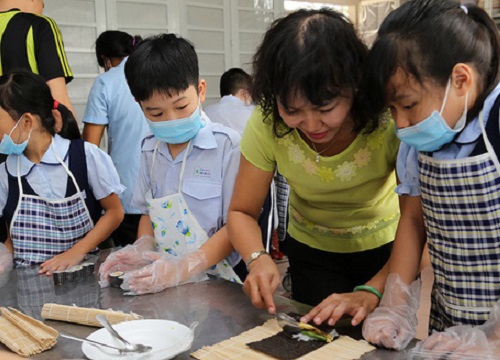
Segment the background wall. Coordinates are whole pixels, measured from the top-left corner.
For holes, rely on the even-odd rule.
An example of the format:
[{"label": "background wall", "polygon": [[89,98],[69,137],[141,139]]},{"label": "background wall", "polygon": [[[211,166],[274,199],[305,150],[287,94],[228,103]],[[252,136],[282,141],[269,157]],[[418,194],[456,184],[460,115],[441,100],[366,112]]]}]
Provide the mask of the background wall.
[{"label": "background wall", "polygon": [[232,67],[241,67],[250,72],[250,60],[266,29],[274,19],[296,8],[330,6],[346,14],[357,26],[369,43],[373,37],[380,22],[388,12],[399,4],[400,0],[323,0],[309,1],[287,0],[86,0],[45,0],[44,14],[53,18],[59,26],[62,33],[69,62],[76,78],[68,85],[70,94],[78,119],[82,118],[89,91],[100,70],[95,59],[95,40],[100,33],[109,29],[116,29],[144,37],[163,32],[177,33],[193,42],[199,56],[200,74],[207,82],[207,98],[205,106],[219,99],[219,81],[221,73]]}]

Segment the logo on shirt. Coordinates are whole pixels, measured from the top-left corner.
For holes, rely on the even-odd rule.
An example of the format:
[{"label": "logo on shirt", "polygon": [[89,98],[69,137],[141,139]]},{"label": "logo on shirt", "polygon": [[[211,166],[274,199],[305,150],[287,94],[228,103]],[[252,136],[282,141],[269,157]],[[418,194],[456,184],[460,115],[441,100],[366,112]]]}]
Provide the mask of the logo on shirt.
[{"label": "logo on shirt", "polygon": [[211,175],[211,170],[209,169],[204,168],[200,167],[196,167],[194,170],[194,175],[197,176],[206,177],[210,177]]}]

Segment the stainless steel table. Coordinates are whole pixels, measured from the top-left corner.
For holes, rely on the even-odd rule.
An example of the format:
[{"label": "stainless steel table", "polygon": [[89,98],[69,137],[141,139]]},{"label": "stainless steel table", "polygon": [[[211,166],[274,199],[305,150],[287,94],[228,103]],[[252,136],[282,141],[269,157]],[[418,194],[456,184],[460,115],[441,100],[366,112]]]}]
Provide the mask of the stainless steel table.
[{"label": "stainless steel table", "polygon": [[[191,350],[176,357],[176,359],[190,359],[189,353],[206,345],[212,345],[261,324],[271,316],[266,313],[253,307],[239,285],[225,281],[214,279],[204,282],[184,285],[166,290],[160,293],[140,296],[124,296],[120,289],[112,288],[100,289],[95,277],[91,276],[62,286],[54,286],[52,278],[38,275],[38,268],[16,269],[6,275],[0,276],[0,305],[14,307],[35,318],[40,319],[41,309],[44,303],[53,303],[119,310],[137,313],[148,319],[166,319],[176,321],[188,326],[197,320],[199,324],[195,331],[195,336]],[[85,359],[81,348],[81,343],[59,337],[56,347],[32,358],[37,359]],[[56,321],[45,320],[46,324],[58,330],[84,337],[96,330],[96,328]],[[364,355],[363,360],[396,360],[409,358],[407,353],[381,350]],[[281,297],[277,297],[277,303],[281,311],[305,312],[305,306]],[[339,327],[339,332],[347,332],[353,337],[360,337],[359,330],[346,325]],[[0,349],[6,349],[0,344]]]}]

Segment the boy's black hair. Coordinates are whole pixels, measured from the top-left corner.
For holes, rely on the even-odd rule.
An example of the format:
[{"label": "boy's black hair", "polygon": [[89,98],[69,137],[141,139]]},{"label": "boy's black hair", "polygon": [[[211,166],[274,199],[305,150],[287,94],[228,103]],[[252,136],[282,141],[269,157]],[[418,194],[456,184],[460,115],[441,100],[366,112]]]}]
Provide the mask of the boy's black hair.
[{"label": "boy's black hair", "polygon": [[220,80],[220,93],[221,97],[228,95],[234,95],[241,89],[251,91],[252,85],[252,77],[248,74],[241,68],[232,68],[223,73]]},{"label": "boy's black hair", "polygon": [[389,80],[399,68],[422,84],[425,80],[445,87],[451,75],[454,66],[458,63],[466,63],[475,68],[479,75],[480,93],[473,108],[468,112],[468,120],[472,119],[479,113],[487,96],[499,81],[500,41],[498,30],[492,20],[484,10],[477,6],[468,3],[464,9],[459,1],[451,0],[413,0],[407,2],[389,14],[382,23],[366,63],[365,77],[362,88],[363,96],[370,111],[377,112],[386,107],[393,90],[388,88]]},{"label": "boy's black hair", "polygon": [[[51,135],[55,135],[55,119],[52,113],[54,109],[54,99],[48,86],[42,77],[29,71],[21,70],[0,76],[0,107],[6,111],[13,119],[17,120],[25,113],[30,113],[40,117],[41,124]],[[58,102],[57,109],[61,114],[63,123],[62,130],[58,133],[63,137],[69,139],[76,139],[81,138],[77,122],[72,113],[65,105]]]},{"label": "boy's black hair", "polygon": [[[253,103],[261,105],[266,121],[272,121],[275,134],[280,137],[291,131],[283,121],[279,114],[277,105],[278,101],[286,108],[289,96],[301,95],[314,105],[322,106],[330,102],[346,90],[356,93],[361,76],[361,69],[367,53],[367,48],[357,35],[352,23],[343,15],[331,9],[324,8],[319,10],[299,10],[273,22],[267,32],[253,59],[253,81],[252,93]],[[377,125],[375,120],[363,114],[363,108],[355,102],[351,109],[355,132],[359,131],[371,123],[373,129]]]},{"label": "boy's black hair", "polygon": [[100,67],[105,67],[103,56],[110,58],[115,57],[122,58],[128,56],[133,51],[134,47],[138,45],[142,39],[139,35],[133,36],[125,32],[116,30],[108,30],[100,34],[96,41],[96,53],[97,61]]},{"label": "boy's black hair", "polygon": [[175,94],[186,90],[191,84],[198,90],[199,73],[198,58],[193,45],[189,41],[174,34],[161,34],[144,39],[130,55],[125,66],[125,74],[132,94],[137,101],[143,101],[149,99],[156,93],[166,95],[170,97]]}]

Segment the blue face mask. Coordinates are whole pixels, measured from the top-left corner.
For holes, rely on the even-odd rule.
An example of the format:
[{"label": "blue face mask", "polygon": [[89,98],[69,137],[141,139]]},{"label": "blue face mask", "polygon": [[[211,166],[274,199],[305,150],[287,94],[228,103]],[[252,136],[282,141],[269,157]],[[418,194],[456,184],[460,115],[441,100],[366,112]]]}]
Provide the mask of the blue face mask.
[{"label": "blue face mask", "polygon": [[148,119],[147,120],[150,130],[157,139],[170,144],[179,144],[184,143],[194,138],[200,129],[205,126],[201,119],[201,113],[199,104],[192,114],[188,117],[180,119],[155,122]]},{"label": "blue face mask", "polygon": [[26,148],[28,144],[29,138],[30,140],[31,131],[29,132],[28,139],[22,143],[18,144],[13,141],[11,137],[12,132],[16,129],[23,117],[21,117],[8,135],[4,134],[2,141],[0,143],[0,153],[4,154],[9,155],[13,154],[18,155],[22,154]]},{"label": "blue face mask", "polygon": [[395,129],[396,134],[399,139],[409,145],[415,147],[417,151],[429,152],[436,151],[453,140],[457,134],[464,128],[467,115],[468,93],[466,94],[465,105],[465,109],[457,123],[454,129],[451,129],[441,115],[443,111],[451,85],[451,80],[448,83],[440,112],[434,110],[428,118],[413,126],[401,129]]}]

